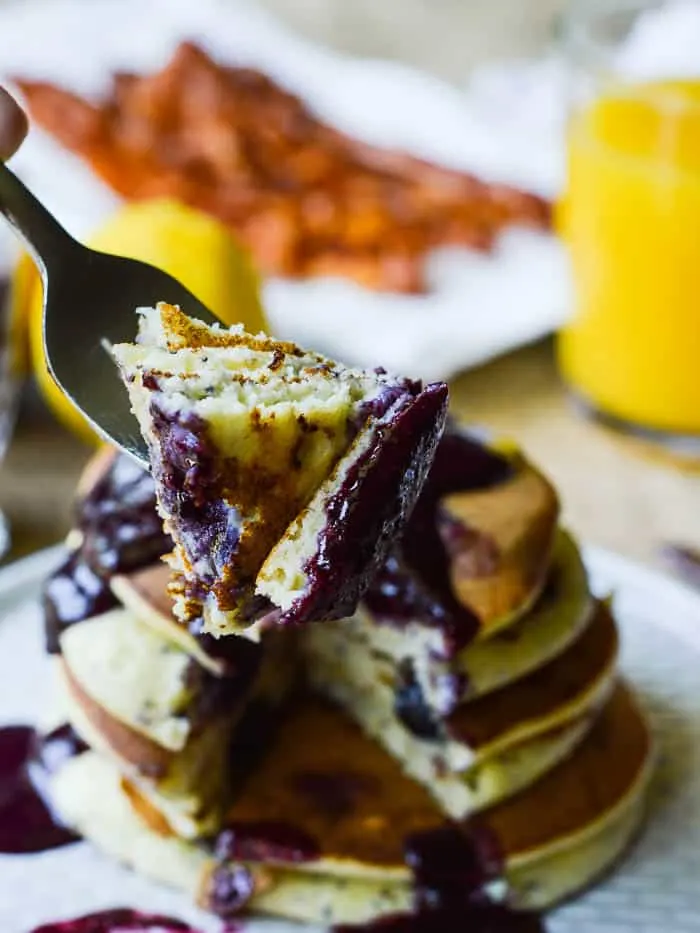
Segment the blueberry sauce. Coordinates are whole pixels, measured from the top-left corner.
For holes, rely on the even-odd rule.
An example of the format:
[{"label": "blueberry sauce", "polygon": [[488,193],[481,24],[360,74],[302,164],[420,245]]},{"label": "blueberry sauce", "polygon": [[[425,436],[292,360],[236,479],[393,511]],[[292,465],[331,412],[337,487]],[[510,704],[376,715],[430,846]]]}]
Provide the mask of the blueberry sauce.
[{"label": "blueberry sauce", "polygon": [[[34,929],[31,933],[127,933],[127,931],[141,931],[141,933],[199,933],[193,927],[179,920],[161,915],[151,915],[125,908],[116,908],[83,916],[75,919],[44,924]],[[233,929],[229,926],[226,933],[233,933]]]},{"label": "blueberry sauce", "polygon": [[461,911],[441,909],[429,912],[397,914],[382,916],[364,925],[338,925],[333,928],[334,933],[405,933],[543,933],[542,922],[536,914],[525,912],[517,912],[503,905],[476,903]]},{"label": "blueberry sauce", "polygon": [[[172,541],[162,530],[162,522],[156,510],[155,484],[149,472],[124,454],[115,454],[104,475],[76,505],[76,523],[83,535],[82,547],[70,553],[45,584],[43,598],[45,636],[48,653],[60,653],[59,637],[66,627],[115,608],[119,603],[110,590],[109,579],[113,573],[128,573],[150,566],[172,549]],[[188,628],[206,653],[224,665],[226,674],[239,676],[242,667],[254,674],[255,654],[240,645],[241,639],[217,639],[201,633],[201,619],[194,619]],[[242,690],[249,680],[240,680]]]},{"label": "blueberry sauce", "polygon": [[207,880],[206,887],[203,893],[203,897],[208,909],[220,917],[228,919],[240,913],[247,905],[255,890],[255,880],[249,868],[229,862],[225,862],[216,866]]},{"label": "blueberry sauce", "polygon": [[162,522],[156,511],[155,489],[151,474],[125,454],[116,454],[103,475],[89,491],[79,504],[78,526],[84,535],[83,554],[88,564],[99,574],[104,576],[131,571],[149,565],[172,549],[172,543],[163,530]]},{"label": "blueberry sauce", "polygon": [[[411,386],[413,394],[406,388],[371,428],[373,435],[366,448],[349,467],[339,487],[327,501],[325,523],[319,535],[316,551],[304,568],[307,584],[304,592],[281,617],[281,623],[346,617],[352,613],[384,563],[395,538],[413,509],[434,457],[445,423],[448,393],[445,384],[436,383],[419,392],[417,387]],[[394,398],[389,394],[385,403]]]},{"label": "blueberry sauce", "polygon": [[504,482],[512,476],[513,468],[510,460],[487,446],[485,439],[473,431],[459,427],[451,421],[443,434],[427,483],[427,494],[434,498],[466,490],[481,490],[490,488]]},{"label": "blueberry sauce", "polygon": [[129,572],[151,564],[173,548],[162,528],[162,523],[156,511],[155,488],[149,473],[124,454],[115,454],[100,478],[76,505],[76,523],[83,536],[79,549],[71,553],[44,586],[43,599],[46,643],[49,653],[59,653],[59,637],[66,627],[116,607],[117,601],[109,588],[109,579],[112,574]]},{"label": "blueberry sauce", "polygon": [[291,824],[270,821],[260,822],[245,822],[241,821],[228,824],[216,839],[215,854],[220,861],[236,860],[260,862],[302,863],[316,860],[319,856],[320,850],[316,841],[308,834]]},{"label": "blueberry sauce", "polygon": [[398,674],[398,682],[395,688],[394,699],[394,712],[398,720],[415,736],[426,741],[438,741],[443,737],[442,730],[434,712],[426,702],[420,685],[415,676],[412,663],[407,659],[399,665]]},{"label": "blueberry sauce", "polygon": [[484,827],[473,822],[463,826],[450,824],[409,837],[406,841],[404,852],[406,863],[412,872],[414,888],[414,908],[412,912],[381,917],[363,926],[342,925],[334,928],[335,933],[358,933],[362,931],[385,931],[389,933],[525,933],[543,933],[542,922],[537,914],[511,909],[507,904],[495,901],[490,892],[490,886],[502,879],[503,865],[497,842]]},{"label": "blueberry sauce", "polygon": [[97,575],[85,561],[80,552],[72,552],[49,578],[44,586],[42,597],[44,616],[44,628],[46,648],[50,654],[56,654],[60,652],[59,640],[62,633],[68,626],[107,611],[118,604],[111,591],[108,582],[103,578]]},{"label": "blueberry sauce", "polygon": [[[178,530],[179,543],[196,572],[184,575],[185,599],[195,606],[203,602],[209,592],[215,597],[218,607],[223,610],[236,609],[242,617],[253,621],[270,608],[270,602],[254,593],[253,582],[264,556],[257,561],[242,548],[241,517],[236,507],[228,504],[219,471],[216,453],[209,440],[206,423],[195,414],[178,412],[173,414],[162,409],[155,395],[151,402],[150,411],[159,450],[153,459],[153,469],[163,508]],[[236,585],[232,584],[230,569],[236,564]]]},{"label": "blueberry sauce", "polygon": [[488,885],[499,880],[503,871],[503,860],[497,840],[485,826],[474,821],[463,826],[449,823],[408,837],[404,843],[404,858],[413,875],[416,908],[422,910],[468,902],[489,900],[487,891]]},{"label": "blueberry sauce", "polygon": [[[465,542],[465,535],[474,538],[473,544],[477,544],[475,533],[447,516],[440,508],[440,498],[455,492],[486,489],[502,483],[512,475],[513,468],[508,459],[490,450],[473,436],[450,425],[441,438],[431,470],[401,540],[377,574],[365,597],[366,604],[377,620],[386,624],[401,624],[413,619],[443,632],[443,654],[449,658],[469,644],[479,630],[479,619],[455,598],[450,579],[449,548]],[[485,557],[477,565],[483,568]]]},{"label": "blueberry sauce", "polygon": [[69,726],[63,726],[40,739],[33,728],[24,726],[8,726],[0,729],[0,852],[8,854],[24,854],[49,850],[77,841],[78,837],[63,826],[52,811],[47,794],[47,777],[57,769],[63,761],[85,750],[85,746]]}]

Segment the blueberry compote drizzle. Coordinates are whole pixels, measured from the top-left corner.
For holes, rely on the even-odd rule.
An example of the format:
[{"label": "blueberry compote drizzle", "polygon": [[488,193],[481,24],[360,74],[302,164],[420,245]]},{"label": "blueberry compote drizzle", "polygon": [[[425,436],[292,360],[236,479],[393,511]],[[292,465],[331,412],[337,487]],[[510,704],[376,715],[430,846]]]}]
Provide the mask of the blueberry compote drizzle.
[{"label": "blueberry compote drizzle", "polygon": [[498,847],[490,832],[474,823],[464,827],[449,824],[408,838],[405,844],[405,860],[413,875],[414,891],[414,908],[412,912],[384,916],[363,926],[337,926],[334,933],[358,933],[362,930],[392,933],[503,933],[543,933],[544,928],[538,915],[513,909],[493,899],[489,888],[501,879],[503,867]]},{"label": "blueberry compote drizzle", "polygon": [[223,918],[235,916],[243,910],[254,892],[255,882],[250,869],[238,863],[244,861],[268,863],[272,862],[294,864],[309,862],[319,858],[320,849],[316,841],[304,831],[289,823],[277,821],[231,821],[217,838],[215,844],[215,853],[218,863],[210,875],[204,895],[205,902],[210,910]]},{"label": "blueberry compote drizzle", "polygon": [[112,574],[132,571],[150,564],[172,549],[172,544],[162,529],[162,523],[156,511],[155,488],[149,473],[125,455],[117,453],[109,464],[105,472],[77,505],[76,525],[83,534],[79,549],[71,553],[45,584],[43,596],[46,641],[48,653],[59,653],[59,635],[70,625],[106,611],[118,604],[109,587],[109,579]]},{"label": "blueberry compote drizzle", "polygon": [[[48,923],[35,928],[31,933],[127,933],[127,931],[141,931],[141,933],[199,933],[193,927],[177,919],[161,915],[150,915],[126,908],[116,908],[83,916],[75,919]],[[233,928],[228,927],[226,933],[234,933]]]},{"label": "blueberry compote drizzle", "polygon": [[44,586],[42,597],[44,616],[44,626],[46,649],[52,655],[60,652],[59,638],[64,629],[73,624],[102,613],[114,607],[117,602],[111,591],[107,580],[95,573],[84,559],[80,551],[70,553],[58,569],[49,577]]},{"label": "blueberry compote drizzle", "polygon": [[442,738],[442,728],[435,711],[427,704],[421,687],[415,675],[412,662],[406,659],[398,666],[398,680],[394,694],[394,713],[398,720],[414,735],[426,741],[436,741]]},{"label": "blueberry compote drizzle", "polygon": [[450,425],[443,434],[430,473],[401,540],[376,577],[365,598],[368,607],[380,621],[401,623],[414,618],[443,632],[445,654],[450,657],[467,645],[478,631],[479,623],[475,615],[455,598],[450,581],[450,565],[443,537],[444,516],[440,513],[440,499],[452,493],[485,489],[503,482],[512,475],[512,466],[508,459],[489,449],[473,436]]},{"label": "blueberry compote drizzle", "polygon": [[359,600],[372,586],[371,581],[379,574],[398,531],[412,510],[439,445],[447,409],[447,387],[440,383],[433,384],[420,391],[420,384],[406,383],[399,392],[392,390],[379,394],[371,410],[376,419],[368,444],[346,470],[335,491],[325,502],[325,522],[318,536],[316,552],[303,568],[307,584],[304,592],[281,617],[282,622],[345,617],[353,613]]},{"label": "blueberry compote drizzle", "polygon": [[101,576],[127,572],[149,565],[172,549],[172,542],[163,530],[162,521],[156,511],[155,487],[149,472],[123,453],[114,457],[105,473],[84,498],[79,506],[78,525],[84,536],[82,551],[86,562]]},{"label": "blueberry compote drizzle", "polygon": [[60,824],[52,810],[47,795],[47,777],[67,759],[84,751],[86,747],[67,724],[40,738],[33,728],[25,726],[8,726],[0,729],[0,852],[10,854],[24,854],[48,850],[77,841],[78,837]]},{"label": "blueberry compote drizzle", "polygon": [[[187,574],[184,581],[187,597],[195,603],[203,601],[210,590],[221,609],[237,608],[243,617],[254,621],[272,608],[269,600],[253,592],[251,584],[254,574],[239,561],[239,575],[243,578],[234,586],[226,578],[227,569],[239,555],[241,540],[241,517],[237,509],[228,503],[219,469],[216,451],[209,438],[206,422],[195,414],[163,410],[156,394],[151,402],[150,411],[159,448],[157,456],[152,459],[154,474],[166,513],[173,518],[179,530],[179,542],[191,563],[197,567],[196,575]],[[151,388],[157,389],[156,381]]]}]

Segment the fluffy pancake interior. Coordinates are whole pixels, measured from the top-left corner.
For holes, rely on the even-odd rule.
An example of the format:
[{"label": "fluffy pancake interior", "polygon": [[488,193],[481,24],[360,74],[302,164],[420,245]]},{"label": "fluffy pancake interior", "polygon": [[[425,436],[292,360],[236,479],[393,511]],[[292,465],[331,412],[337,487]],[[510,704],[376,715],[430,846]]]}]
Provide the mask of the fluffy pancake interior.
[{"label": "fluffy pancake interior", "polygon": [[323,628],[310,626],[304,641],[317,656],[326,656],[329,664],[342,664],[346,653],[345,640],[349,641],[349,651],[355,641],[366,642],[371,650],[395,667],[408,661],[412,666],[425,702],[436,714],[444,715],[465,700],[481,696],[508,685],[546,663],[563,650],[580,634],[590,618],[594,605],[589,589],[586,572],[577,547],[570,535],[560,530],[554,552],[549,581],[541,597],[527,615],[504,632],[493,633],[491,638],[474,641],[449,661],[441,660],[439,653],[439,632],[419,619],[394,623],[375,618],[364,605],[353,619],[327,624]]},{"label": "fluffy pancake interior", "polygon": [[358,402],[377,393],[377,378],[334,364],[322,357],[264,336],[250,337],[240,327],[204,329],[187,320],[175,309],[162,305],[157,309],[140,309],[141,322],[138,343],[114,345],[113,353],[132,384],[132,401],[139,401],[142,409],[151,393],[138,390],[144,374],[150,373],[157,377],[160,403],[173,413],[192,412],[205,420],[209,436],[223,457],[234,456],[239,464],[255,466],[264,458],[265,469],[293,473],[297,478],[296,494],[307,497],[323,478],[348,443],[348,423]]},{"label": "fluffy pancake interior", "polygon": [[173,644],[163,640],[128,610],[118,609],[69,627],[61,636],[61,652],[72,677],[110,713],[148,735],[161,745],[175,751],[183,747],[190,730],[190,724],[185,714],[192,693],[186,677],[190,661],[188,655]]}]

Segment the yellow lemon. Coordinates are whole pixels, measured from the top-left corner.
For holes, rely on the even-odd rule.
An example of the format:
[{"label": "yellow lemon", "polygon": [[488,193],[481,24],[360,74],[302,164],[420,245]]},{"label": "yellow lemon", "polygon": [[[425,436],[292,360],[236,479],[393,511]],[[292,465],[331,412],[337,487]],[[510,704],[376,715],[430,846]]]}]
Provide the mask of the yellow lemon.
[{"label": "yellow lemon", "polygon": [[[256,333],[267,328],[260,300],[259,280],[246,250],[221,223],[207,215],[173,201],[155,200],[126,205],[88,239],[88,245],[103,252],[141,260],[163,269],[182,282],[226,324],[242,323],[249,332]],[[12,302],[17,320],[24,317],[29,333],[33,369],[42,393],[59,420],[89,444],[100,442],[80,415],[60,392],[47,370],[43,351],[41,317],[41,283],[30,259],[24,255],[17,265],[12,286]]]}]

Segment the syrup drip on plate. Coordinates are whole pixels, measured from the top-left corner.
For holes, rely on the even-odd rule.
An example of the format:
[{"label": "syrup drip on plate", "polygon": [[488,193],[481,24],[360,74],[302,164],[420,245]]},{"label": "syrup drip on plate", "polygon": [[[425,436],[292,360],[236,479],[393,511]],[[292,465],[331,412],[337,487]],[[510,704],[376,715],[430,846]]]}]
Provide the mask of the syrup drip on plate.
[{"label": "syrup drip on plate", "polygon": [[413,875],[414,893],[414,910],[409,913],[386,915],[364,925],[343,925],[334,927],[334,933],[359,933],[363,931],[385,931],[389,933],[501,933],[545,933],[538,914],[516,910],[493,898],[493,887],[501,882],[503,870],[502,860],[496,840],[481,826],[474,822],[464,826],[450,824],[409,837],[405,843],[405,860]]},{"label": "syrup drip on plate", "polygon": [[69,726],[63,726],[41,739],[31,727],[17,725],[0,728],[0,852],[8,854],[25,854],[45,851],[78,841],[79,837],[62,825],[53,812],[46,791],[47,777],[67,759],[85,750],[85,746]]}]

